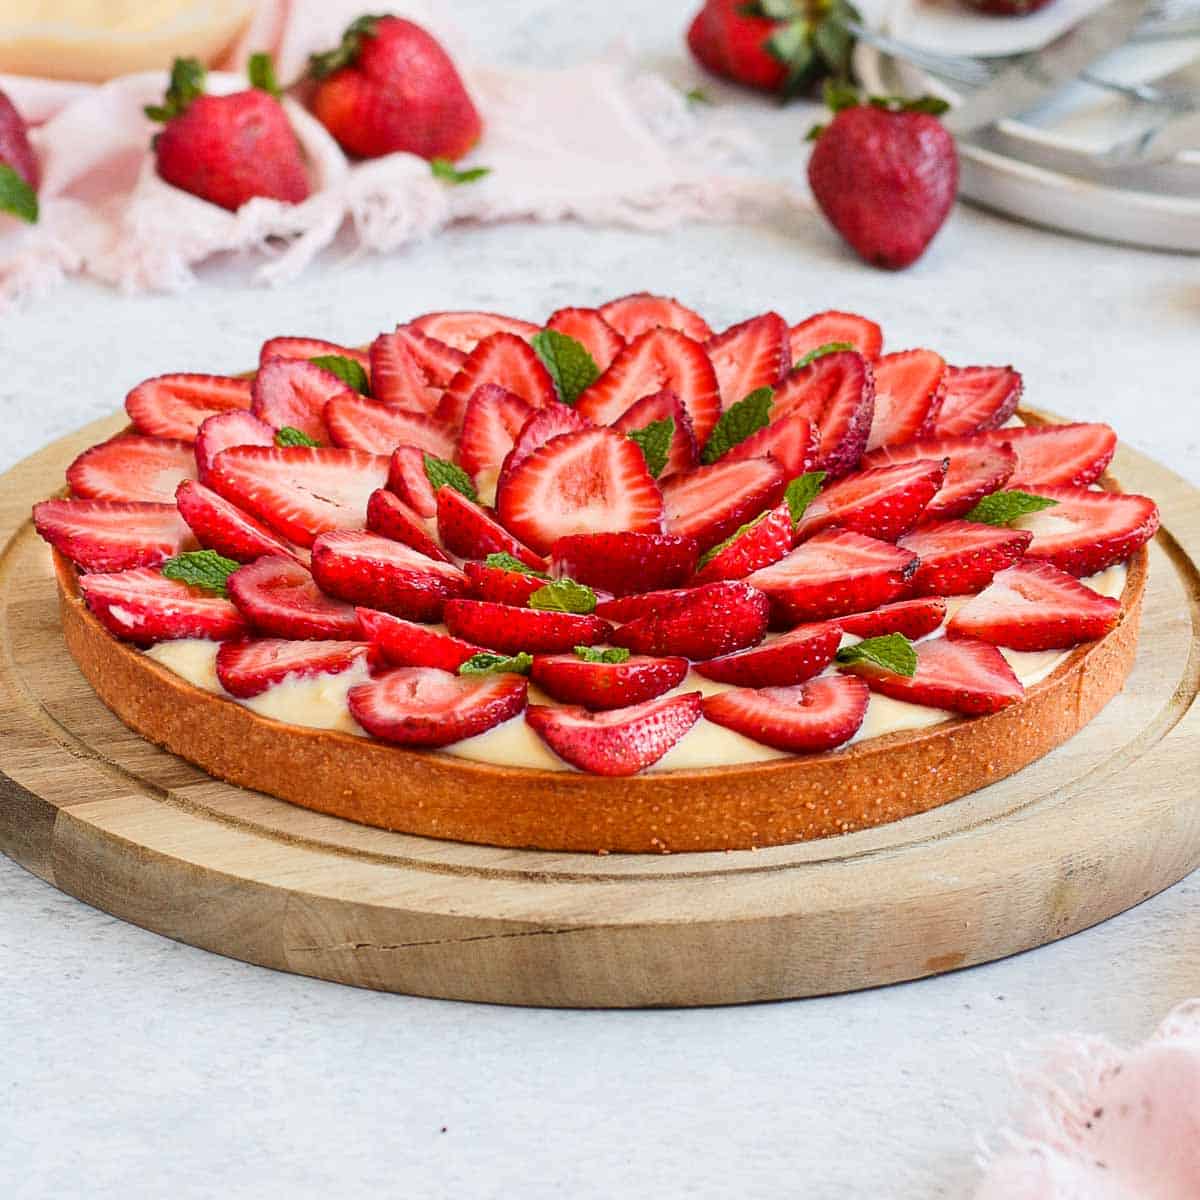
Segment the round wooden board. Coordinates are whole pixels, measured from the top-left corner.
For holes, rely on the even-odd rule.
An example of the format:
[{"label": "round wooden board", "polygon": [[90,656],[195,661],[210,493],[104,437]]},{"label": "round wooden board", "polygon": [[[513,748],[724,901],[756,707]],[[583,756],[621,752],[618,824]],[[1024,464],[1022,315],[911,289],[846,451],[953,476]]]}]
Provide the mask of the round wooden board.
[{"label": "round wooden board", "polygon": [[59,628],[50,555],[28,524],[30,503],[57,490],[72,455],[122,426],[118,416],[58,442],[0,477],[0,850],[55,886],[112,914],[180,940],[249,962],[361,986],[439,997],[556,1006],[698,1005],[796,997],[879,985],[983,962],[1054,940],[1112,916],[1173,883],[1200,864],[1200,809],[1195,792],[1200,742],[1200,490],[1123,447],[1113,469],[1126,488],[1154,495],[1163,509],[1163,527],[1152,548],[1139,657],[1124,691],[1070,742],[1007,780],[920,816],[846,836],[765,850],[668,856],[588,855],[501,849],[423,839],[360,826],[219,782],[130,732],[102,705],[70,659]]}]

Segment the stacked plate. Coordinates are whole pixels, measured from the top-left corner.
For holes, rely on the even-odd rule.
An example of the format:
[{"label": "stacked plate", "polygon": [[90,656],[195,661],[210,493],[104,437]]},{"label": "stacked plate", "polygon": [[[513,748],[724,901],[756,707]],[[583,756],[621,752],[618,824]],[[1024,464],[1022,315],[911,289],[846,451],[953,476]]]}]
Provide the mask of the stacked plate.
[{"label": "stacked plate", "polygon": [[[1028,221],[1095,238],[1169,250],[1200,253],[1200,131],[1195,146],[1164,162],[1114,169],[1099,164],[1097,156],[1112,145],[1163,122],[1163,110],[1077,80],[1066,85],[1035,110],[997,123],[960,142],[962,195],[978,203]],[[935,52],[984,58],[1040,47],[1097,6],[1095,0],[1055,0],[1045,9],[1026,17],[1004,18],[977,14],[956,0],[896,0],[878,23],[892,37]],[[1153,82],[1174,88],[1192,87],[1200,97],[1200,35],[1157,41],[1132,41],[1093,66],[1093,73],[1126,84]],[[859,79],[871,94],[938,94],[952,103],[962,98],[942,80],[860,42],[855,55]]]}]

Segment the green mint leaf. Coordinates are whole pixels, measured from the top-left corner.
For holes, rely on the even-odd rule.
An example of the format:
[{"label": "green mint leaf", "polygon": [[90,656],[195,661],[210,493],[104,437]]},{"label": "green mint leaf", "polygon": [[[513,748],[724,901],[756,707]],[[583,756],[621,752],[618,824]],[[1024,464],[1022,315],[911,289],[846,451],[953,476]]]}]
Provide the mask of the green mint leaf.
[{"label": "green mint leaf", "polygon": [[794,527],[799,523],[812,501],[818,493],[827,473],[823,471],[814,471],[797,477],[790,482],[785,492],[785,497]]},{"label": "green mint leaf", "polygon": [[458,675],[480,675],[498,673],[528,674],[532,663],[532,655],[526,652],[522,652],[514,656],[509,656],[487,651],[482,651],[475,654],[460,665],[458,669]]},{"label": "green mint leaf", "polygon": [[962,518],[968,521],[998,526],[1008,525],[1019,517],[1055,506],[1059,501],[1018,490],[1007,491],[999,490],[984,497]]},{"label": "green mint leaf", "polygon": [[856,349],[852,343],[842,341],[826,343],[811,350],[795,363],[794,369],[798,370],[808,365],[815,360],[828,354]]},{"label": "green mint leaf", "polygon": [[491,167],[477,167],[460,170],[456,167],[453,161],[445,158],[435,158],[430,161],[430,169],[434,177],[451,185],[461,185],[477,181],[491,173]]},{"label": "green mint leaf", "polygon": [[31,224],[37,223],[39,214],[39,207],[36,192],[11,166],[0,162],[0,210]]},{"label": "green mint leaf", "polygon": [[721,553],[735,542],[743,535],[771,515],[769,510],[744,524],[723,541],[712,547],[701,556],[697,564],[697,569],[705,567]]},{"label": "green mint leaf", "polygon": [[497,552],[486,555],[485,566],[538,578],[549,579],[550,577],[544,572],[534,569],[514,556],[506,552]]},{"label": "green mint leaf", "polygon": [[160,566],[163,576],[213,593],[223,597],[227,595],[226,585],[229,575],[239,568],[241,564],[210,549],[186,552],[169,559]]},{"label": "green mint leaf", "polygon": [[478,493],[469,475],[457,465],[425,452],[424,459],[425,473],[435,494],[441,487],[448,486],[456,490],[473,502],[478,501]]},{"label": "green mint leaf", "polygon": [[303,446],[308,447],[319,447],[321,443],[295,427],[286,426],[279,429],[275,435],[275,444],[279,447]]},{"label": "green mint leaf", "polygon": [[912,678],[917,668],[917,654],[912,642],[899,632],[863,640],[856,644],[844,647],[837,652],[836,661],[843,664],[867,662],[894,674]]},{"label": "green mint leaf", "polygon": [[366,370],[359,361],[345,356],[332,354],[313,357],[308,361],[333,374],[356,391],[364,395],[370,396],[369,380]]},{"label": "green mint leaf", "polygon": [[631,657],[631,653],[628,649],[621,647],[603,648],[579,645],[574,647],[574,654],[583,661],[593,663],[620,664],[625,662]]},{"label": "green mint leaf", "polygon": [[575,339],[556,330],[544,329],[531,338],[531,345],[546,367],[554,382],[560,399],[567,405],[574,405],[582,392],[599,377],[600,371],[593,357],[584,345]]},{"label": "green mint leaf", "polygon": [[352,65],[358,58],[363,39],[375,35],[377,22],[383,18],[377,15],[365,15],[358,18],[347,27],[339,45],[332,50],[311,55],[309,59],[309,74],[316,79],[321,79],[344,67]]},{"label": "green mint leaf", "polygon": [[707,464],[713,463],[735,446],[768,425],[775,390],[769,386],[754,390],[723,413],[711,433],[702,453],[702,462]]},{"label": "green mint leaf", "polygon": [[143,110],[153,121],[166,122],[182,114],[193,100],[204,94],[206,70],[202,63],[194,58],[175,58],[163,105],[148,105]]},{"label": "green mint leaf", "polygon": [[596,595],[591,588],[568,578],[553,579],[530,595],[527,602],[529,608],[540,610],[579,614],[589,614],[594,611],[597,603]]},{"label": "green mint leaf", "polygon": [[665,467],[675,430],[675,422],[673,417],[668,417],[652,422],[643,428],[629,431],[626,436],[636,443],[642,451],[650,474],[657,479]]},{"label": "green mint leaf", "polygon": [[701,87],[694,87],[683,92],[684,97],[687,102],[692,105],[713,105],[714,101],[708,91]]},{"label": "green mint leaf", "polygon": [[282,90],[278,82],[272,56],[268,53],[260,52],[251,55],[248,62],[247,71],[248,78],[253,88],[263,91],[272,96],[279,97]]}]

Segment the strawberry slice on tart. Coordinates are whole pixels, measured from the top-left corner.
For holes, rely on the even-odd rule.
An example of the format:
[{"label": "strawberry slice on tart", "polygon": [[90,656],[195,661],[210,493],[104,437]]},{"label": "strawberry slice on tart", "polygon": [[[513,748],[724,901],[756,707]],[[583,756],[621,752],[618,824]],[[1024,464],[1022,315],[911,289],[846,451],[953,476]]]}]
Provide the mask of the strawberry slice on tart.
[{"label": "strawberry slice on tart", "polygon": [[369,367],[369,355],[359,350],[323,339],[294,336],[281,336],[269,339],[261,345],[259,357],[260,367],[273,360],[279,359],[294,360],[308,360],[313,358],[330,356],[350,358],[365,368]]},{"label": "strawberry slice on tart", "polygon": [[683,584],[694,572],[699,548],[693,538],[672,534],[633,532],[573,534],[558,539],[551,548],[551,571],[558,576],[566,576],[616,596],[649,590],[666,589]]},{"label": "strawberry slice on tart", "polygon": [[550,316],[546,323],[546,327],[573,338],[584,346],[601,372],[605,371],[625,344],[625,338],[614,329],[597,309],[591,308],[565,307],[558,310]]},{"label": "strawberry slice on tart", "polygon": [[419,316],[409,323],[410,328],[465,355],[469,355],[480,343],[495,334],[505,333],[527,341],[539,331],[539,327],[531,322],[496,313],[460,310],[427,313]]},{"label": "strawberry slice on tart", "polygon": [[443,545],[452,553],[464,558],[482,559],[493,553],[507,553],[535,570],[542,570],[546,564],[544,559],[520,541],[494,519],[494,515],[452,487],[444,486],[438,489],[436,497],[437,529]]},{"label": "strawberry slice on tart", "polygon": [[[512,450],[517,437],[536,410],[518,396],[495,384],[485,384],[475,391],[468,401],[458,442],[457,461],[476,481],[477,485],[485,489],[488,482],[494,487],[506,458]],[[451,458],[452,454],[440,454],[444,458]]]},{"label": "strawberry slice on tart", "polygon": [[1075,424],[1029,426],[991,430],[980,436],[992,444],[1007,443],[1016,454],[1017,464],[1008,482],[1010,488],[1036,491],[1045,486],[1067,486],[1084,487],[1096,481],[1108,466],[1116,450],[1117,436],[1110,426],[1098,423],[1073,423]]},{"label": "strawberry slice on tart", "polygon": [[[440,401],[444,386],[434,382],[433,372],[423,366],[400,330],[378,334],[369,349],[371,393],[377,401],[400,408],[432,414]],[[446,378],[453,377],[465,356],[458,355],[457,364]]]},{"label": "strawberry slice on tart", "polygon": [[835,623],[817,623],[799,626],[781,636],[751,648],[696,664],[696,672],[709,679],[739,687],[759,688],[792,686],[816,676],[832,662],[840,643],[842,631]]},{"label": "strawberry slice on tart", "polygon": [[356,611],[362,634],[375,648],[379,655],[390,664],[398,666],[433,667],[455,673],[461,665],[483,650],[480,646],[462,640],[425,625],[371,609],[359,607]]},{"label": "strawberry slice on tart", "polygon": [[456,443],[451,431],[439,421],[427,413],[385,405],[352,391],[345,391],[331,397],[325,405],[323,416],[329,442],[336,446],[379,455],[390,455],[398,445],[413,445],[438,458],[449,460],[455,457]]},{"label": "strawberry slice on tart", "polygon": [[108,631],[123,640],[145,647],[162,641],[197,638],[218,641],[247,636],[247,626],[237,608],[227,599],[217,594],[164,576],[157,567],[144,567],[119,572],[86,574],[79,577],[79,586],[87,606]]},{"label": "strawberry slice on tart", "polygon": [[624,647],[637,654],[661,657],[682,657],[697,661],[718,657],[760,642],[766,634],[769,607],[766,596],[744,582],[721,581],[681,591],[678,595],[657,602],[613,631],[610,639],[614,645]]},{"label": "strawberry slice on tart", "polygon": [[197,474],[200,482],[210,486],[213,461],[220,452],[233,446],[249,445],[273,448],[275,444],[275,430],[248,411],[231,411],[207,418],[199,427],[194,446]]},{"label": "strawberry slice on tart", "polygon": [[481,340],[468,355],[459,371],[447,385],[435,414],[439,420],[457,430],[461,428],[471,396],[484,384],[495,384],[516,395],[532,408],[542,408],[559,403],[554,383],[544,364],[527,340],[511,332],[497,332]]},{"label": "strawberry slice on tart", "polygon": [[535,571],[516,560],[523,570],[492,564],[498,556],[490,555],[488,562],[468,561],[463,564],[463,569],[467,577],[472,598],[525,608],[531,595],[545,586],[548,580],[544,573]]},{"label": "strawberry slice on tart", "polygon": [[688,414],[678,396],[669,389],[663,389],[637,401],[611,424],[611,428],[626,434],[644,429],[656,422],[669,419],[674,423],[665,463],[657,477],[660,481],[695,468],[699,462],[699,450]]},{"label": "strawberry slice on tart", "polygon": [[1034,536],[1029,531],[960,520],[950,520],[921,527],[900,539],[899,546],[914,553],[920,560],[910,582],[911,593],[916,596],[943,596],[969,594],[982,590],[996,573],[1018,561],[1026,552]]},{"label": "strawberry slice on tart", "polygon": [[264,556],[232,573],[226,582],[229,596],[250,626],[261,634],[286,639],[314,639],[359,640],[362,636],[354,606],[328,597],[318,587],[309,571],[293,559],[282,556]]},{"label": "strawberry slice on tart", "polygon": [[426,462],[426,452],[415,446],[402,444],[392,452],[388,470],[387,487],[424,520],[434,517],[437,510],[435,489],[429,478]]},{"label": "strawberry slice on tart", "polygon": [[175,506],[170,504],[86,499],[51,499],[36,504],[33,509],[34,526],[41,537],[78,567],[87,571],[112,573],[140,567],[156,566],[194,544],[191,532]]},{"label": "strawberry slice on tart", "polygon": [[949,608],[944,597],[926,596],[885,605],[871,611],[843,615],[836,618],[834,623],[845,633],[864,639],[898,633],[913,641],[933,633],[944,623]]},{"label": "strawberry slice on tart", "polygon": [[589,614],[516,607],[488,601],[468,599],[452,599],[445,604],[444,622],[454,636],[506,654],[564,652],[578,645],[593,645],[607,639],[613,627],[605,620]]},{"label": "strawberry slice on tart", "polygon": [[763,511],[779,503],[788,484],[782,468],[771,458],[753,458],[742,460],[721,460],[667,481],[662,492],[667,527],[673,534],[694,538],[704,550],[722,541]]},{"label": "strawberry slice on tart", "polygon": [[788,505],[782,504],[751,520],[720,543],[706,551],[699,563],[692,582],[699,584],[725,579],[740,579],[783,558],[792,548],[795,540],[793,523]]},{"label": "strawberry slice on tart", "polygon": [[149,436],[189,441],[194,440],[202,423],[209,417],[226,411],[249,410],[251,402],[251,385],[248,380],[221,376],[182,373],[161,376],[142,381],[126,395],[125,408],[137,432]]},{"label": "strawberry slice on tart", "polygon": [[324,417],[327,402],[337,395],[357,396],[338,376],[307,359],[271,359],[260,367],[253,381],[251,413],[274,429],[292,428],[298,430],[320,446],[329,444],[330,436]]},{"label": "strawberry slice on tart", "polygon": [[445,562],[451,561],[436,540],[431,536],[425,520],[399,498],[394,492],[381,488],[372,493],[368,501],[366,519],[366,526],[369,531],[402,543],[430,558]]},{"label": "strawberry slice on tart", "polygon": [[176,493],[177,512],[190,528],[199,544],[237,562],[245,563],[267,554],[283,554],[304,562],[307,553],[276,536],[271,530],[216,492],[197,481],[188,480],[181,483]]},{"label": "strawberry slice on tart", "polygon": [[689,664],[685,658],[640,656],[618,651],[591,651],[590,657],[575,650],[569,653],[534,655],[530,672],[532,682],[558,702],[594,710],[622,708],[646,702],[680,685],[688,674]]},{"label": "strawberry slice on tart", "polygon": [[944,358],[930,350],[917,349],[881,356],[873,365],[875,389],[873,418],[866,449],[909,442],[925,435],[933,426],[942,403],[944,383],[947,368]]},{"label": "strawberry slice on tart", "polygon": [[726,451],[722,458],[728,462],[749,458],[772,458],[781,466],[787,478],[792,479],[807,472],[815,466],[819,454],[820,432],[812,420],[797,412],[792,412],[760,429]]},{"label": "strawberry slice on tart", "polygon": [[834,749],[849,740],[861,726],[867,711],[870,690],[861,681],[848,676],[826,676],[787,686],[733,689],[703,698],[704,718],[763,744],[794,753],[819,753]]},{"label": "strawberry slice on tart", "polygon": [[267,638],[226,641],[219,648],[216,658],[217,677],[225,691],[241,700],[254,697],[287,680],[339,674],[371,659],[373,648],[368,642],[293,640]]},{"label": "strawberry slice on tart", "polygon": [[192,446],[186,441],[131,434],[119,434],[82,452],[67,468],[66,478],[73,497],[121,501],[172,503],[179,482],[197,477]]},{"label": "strawberry slice on tart", "polygon": [[741,322],[708,339],[704,345],[717,376],[722,406],[725,410],[760,387],[776,387],[791,370],[794,362],[790,357],[787,325],[783,318],[773,311]]},{"label": "strawberry slice on tart", "polygon": [[593,427],[593,423],[574,409],[560,403],[549,406],[535,411],[516,436],[512,449],[504,459],[497,487],[523,461],[553,438],[564,434],[580,432]]},{"label": "strawberry slice on tart", "polygon": [[1036,495],[1055,502],[1053,507],[1018,518],[1013,524],[1033,537],[1025,551],[1029,558],[1047,562],[1071,575],[1080,577],[1094,574],[1129,558],[1152,538],[1159,528],[1160,517],[1157,505],[1150,498],[1136,494],[1095,491],[1086,488],[1037,486]]},{"label": "strawberry slice on tart", "polygon": [[661,328],[679,331],[695,341],[703,342],[713,335],[706,321],[697,313],[673,298],[642,292],[618,298],[601,305],[598,310],[607,323],[628,342],[648,331]]},{"label": "strawberry slice on tart", "polygon": [[947,366],[941,405],[934,418],[932,433],[939,437],[960,437],[1001,427],[1016,413],[1023,390],[1022,376],[1010,366],[975,366],[963,367]]},{"label": "strawberry slice on tart", "polygon": [[653,613],[670,603],[691,596],[696,589],[692,586],[681,587],[598,599],[595,614],[609,620],[622,623]]},{"label": "strawberry slice on tart", "polygon": [[882,351],[883,334],[879,324],[857,314],[830,310],[813,315],[790,328],[789,336],[790,362],[795,365],[813,351],[831,345],[846,343],[870,362],[878,359]]}]

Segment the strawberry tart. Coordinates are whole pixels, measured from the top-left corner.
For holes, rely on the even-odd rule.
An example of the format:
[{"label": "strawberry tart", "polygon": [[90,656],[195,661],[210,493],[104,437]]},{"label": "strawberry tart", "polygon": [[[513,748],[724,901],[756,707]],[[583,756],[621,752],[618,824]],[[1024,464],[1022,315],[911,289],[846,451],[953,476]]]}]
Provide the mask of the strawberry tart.
[{"label": "strawberry tart", "polygon": [[507,846],[638,852],[751,848],[837,834],[921,813],[1014,772],[1074,735],[1121,687],[1133,661],[1149,541],[1159,525],[1154,500],[1122,492],[1105,474],[1117,437],[1102,423],[1050,424],[1017,414],[1023,380],[1011,366],[952,366],[930,348],[885,353],[880,326],[858,315],[825,311],[793,325],[772,311],[715,333],[699,314],[670,298],[639,293],[593,308],[561,308],[542,323],[482,312],[429,312],[378,336],[366,351],[296,336],[268,340],[252,378],[175,374],[140,382],[125,400],[131,428],[81,454],[67,469],[68,494],[36,505],[35,527],[54,549],[66,644],[99,696],[129,727],[218,777],[317,810],[406,833]]}]

